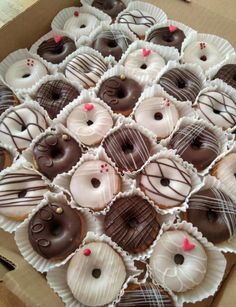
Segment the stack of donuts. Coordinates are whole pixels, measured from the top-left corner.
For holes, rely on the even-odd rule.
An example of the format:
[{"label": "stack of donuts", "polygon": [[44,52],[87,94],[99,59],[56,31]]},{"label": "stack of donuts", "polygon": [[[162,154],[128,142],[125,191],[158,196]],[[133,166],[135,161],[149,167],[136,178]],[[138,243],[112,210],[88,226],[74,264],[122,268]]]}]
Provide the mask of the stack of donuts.
[{"label": "stack of donuts", "polygon": [[49,286],[60,296],[66,306],[182,306],[186,302],[195,303],[215,294],[223,279],[226,266],[225,252],[236,253],[236,148],[234,132],[236,128],[236,54],[234,48],[225,39],[209,34],[199,33],[186,25],[168,18],[161,9],[146,2],[127,0],[82,0],[82,7],[69,7],[58,13],[52,21],[52,29],[28,49],[15,50],[0,63],[0,228],[14,234],[16,243],[23,257],[39,272],[46,273]]}]

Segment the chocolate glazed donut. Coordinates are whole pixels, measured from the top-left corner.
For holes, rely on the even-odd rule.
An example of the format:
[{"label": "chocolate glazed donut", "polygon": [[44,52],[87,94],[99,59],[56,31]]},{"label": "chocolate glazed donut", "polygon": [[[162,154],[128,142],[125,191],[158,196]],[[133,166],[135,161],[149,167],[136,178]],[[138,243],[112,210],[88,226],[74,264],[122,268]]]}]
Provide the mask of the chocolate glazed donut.
[{"label": "chocolate glazed donut", "polygon": [[101,0],[94,0],[91,5],[101,10],[105,13],[109,15],[110,17],[114,18],[122,11],[126,8],[125,4],[120,0],[105,0],[107,1]]},{"label": "chocolate glazed donut", "polygon": [[133,196],[118,199],[112,204],[108,212],[105,217],[104,226],[105,233],[115,242],[125,250],[131,253],[137,253],[145,251],[152,243],[155,239],[160,230],[160,226],[157,219],[157,212],[148,201],[139,196]]},{"label": "chocolate glazed donut", "polygon": [[193,123],[195,124],[185,126],[185,127],[179,129],[172,137],[168,146],[170,149],[175,149],[177,154],[179,155],[186,161],[193,164],[195,168],[199,171],[201,171],[208,167],[219,154],[220,150],[216,135],[209,129],[205,127],[203,123]]},{"label": "chocolate glazed donut", "polygon": [[40,172],[50,179],[52,179],[61,173],[69,171],[79,160],[82,154],[81,148],[79,144],[72,138],[66,134],[56,133],[58,134],[51,134],[43,136],[35,145],[33,150],[34,158],[34,163],[39,172]]},{"label": "chocolate glazed donut", "polygon": [[184,69],[175,68],[170,70],[163,74],[159,81],[159,84],[163,87],[166,92],[174,97],[178,100],[182,101],[186,101],[188,100],[192,102],[194,102],[197,96],[201,89],[201,81],[191,72],[185,69]]},{"label": "chocolate glazed donut", "polygon": [[208,240],[214,243],[219,243],[224,241],[230,238],[235,233],[236,229],[236,210],[235,205],[229,196],[219,190],[214,188],[211,188],[206,190],[200,191],[191,196],[189,203],[189,207],[186,213],[186,219],[199,229]]},{"label": "chocolate glazed donut", "polygon": [[10,88],[0,82],[0,115],[6,110],[11,107],[16,105],[20,103],[19,102],[17,98]]},{"label": "chocolate glazed donut", "polygon": [[217,78],[221,79],[229,85],[236,89],[236,64],[228,64],[226,65],[225,65],[220,69],[219,70],[216,75],[215,75],[213,79],[217,79]]},{"label": "chocolate glazed donut", "polygon": [[142,87],[135,80],[122,76],[120,77],[113,77],[109,78],[102,83],[98,92],[98,97],[111,107],[112,110],[117,113],[121,113],[127,117],[132,111],[136,103],[140,96],[142,91]]},{"label": "chocolate glazed donut", "polygon": [[63,259],[65,258],[78,248],[82,241],[85,233],[84,228],[83,215],[77,210],[72,208],[66,203],[58,203],[52,202],[43,207],[38,211],[34,215],[31,219],[28,226],[28,232],[29,240],[34,250],[42,257],[48,259]]}]

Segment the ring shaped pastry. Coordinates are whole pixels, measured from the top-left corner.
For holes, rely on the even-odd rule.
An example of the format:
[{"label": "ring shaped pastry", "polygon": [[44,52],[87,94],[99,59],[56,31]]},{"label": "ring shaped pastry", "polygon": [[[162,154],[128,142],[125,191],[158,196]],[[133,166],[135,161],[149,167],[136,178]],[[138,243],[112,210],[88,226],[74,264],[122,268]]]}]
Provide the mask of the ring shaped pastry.
[{"label": "ring shaped pastry", "polygon": [[16,89],[19,89],[30,88],[35,84],[41,79],[48,74],[48,72],[46,68],[42,63],[37,60],[30,58],[22,60],[16,62],[9,67],[6,73],[5,78],[6,82],[11,86]]},{"label": "ring shaped pastry", "polygon": [[221,68],[219,70],[215,76],[214,75],[213,79],[221,79],[226,83],[236,89],[236,64],[228,64],[226,65],[225,65]]},{"label": "ring shaped pastry", "polygon": [[0,82],[0,115],[6,110],[10,107],[15,106],[20,103],[19,102],[18,99],[13,92],[9,87]]},{"label": "ring shaped pastry", "polygon": [[105,0],[107,1],[99,0],[94,0],[91,5],[101,10],[105,13],[107,14],[114,19],[118,14],[126,8],[125,4],[120,0]]}]

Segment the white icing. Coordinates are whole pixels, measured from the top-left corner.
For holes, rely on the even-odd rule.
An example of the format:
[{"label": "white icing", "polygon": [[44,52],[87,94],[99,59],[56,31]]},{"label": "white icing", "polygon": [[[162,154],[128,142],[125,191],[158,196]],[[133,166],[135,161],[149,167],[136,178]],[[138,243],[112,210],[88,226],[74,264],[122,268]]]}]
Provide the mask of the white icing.
[{"label": "white icing", "polygon": [[[217,50],[217,47],[212,44],[205,42],[193,42],[187,46],[184,51],[183,58],[183,62],[186,63],[191,63],[200,65],[202,69],[206,71],[207,70],[213,66],[219,63],[224,60],[224,58],[222,54]],[[203,49],[200,46],[200,44],[205,44]],[[206,60],[201,60],[205,58],[201,58],[206,56]]]},{"label": "white icing", "polygon": [[125,68],[132,74],[138,77],[140,76],[141,78],[144,76],[148,78],[151,81],[155,79],[160,71],[165,65],[165,61],[158,53],[151,51],[149,55],[144,56],[143,53],[143,49],[138,49],[128,55],[124,63]]},{"label": "white icing", "polygon": [[98,104],[93,104],[93,109],[89,111],[85,110],[85,105],[87,104],[83,104],[76,107],[69,115],[67,119],[67,128],[73,132],[77,136],[80,141],[86,145],[94,145],[99,143],[110,129],[112,128],[113,124],[113,120],[109,112],[105,108]]},{"label": "white icing", "polygon": [[5,75],[5,79],[7,83],[11,86],[16,89],[23,89],[30,88],[36,83],[43,77],[48,74],[48,72],[46,68],[42,63],[37,60],[31,58],[18,61],[11,65],[8,69]]},{"label": "white icing", "polygon": [[[150,258],[150,267],[151,273],[155,281],[159,283],[163,286],[175,292],[183,292],[192,289],[201,283],[206,275],[207,263],[207,255],[202,245],[194,238],[184,231],[175,230],[165,232],[158,241]],[[183,241],[187,238],[190,243],[196,245],[192,250],[184,251],[182,246]],[[183,264],[175,264],[174,257],[178,254],[182,255],[184,258]]]},{"label": "white icing", "polygon": [[[68,267],[67,274],[67,282],[75,298],[81,303],[87,306],[103,306],[113,301],[119,293],[126,278],[126,269],[123,261],[120,255],[111,247],[107,243],[99,242],[94,242],[86,244],[83,248],[78,250],[71,260]],[[101,269],[101,274],[99,278],[94,278],[91,272],[95,269]],[[82,252],[86,249],[92,250],[90,256],[85,256]]]},{"label": "white icing", "polygon": [[[92,160],[83,163],[79,166],[74,174],[71,179],[70,186],[70,190],[74,199],[80,206],[94,209],[99,210],[103,209],[113,198],[119,191],[120,189],[121,180],[114,168],[106,162],[99,160]],[[92,183],[92,179],[99,180],[100,184],[98,187],[94,187]]]},{"label": "white icing", "polygon": [[[162,139],[168,137],[172,132],[176,125],[179,118],[179,114],[177,109],[173,103],[165,98],[161,97],[151,97],[153,98],[148,98],[142,101],[135,111],[134,116],[137,123],[152,131],[156,135],[158,139]],[[159,115],[155,120],[155,114]],[[162,114],[162,119],[161,117]]]},{"label": "white icing", "polygon": [[236,171],[236,153],[229,153],[227,156],[223,157],[221,161],[217,164],[217,166],[216,171],[217,169],[216,175],[218,179],[222,182],[229,191],[230,192],[235,194],[236,188],[236,175],[235,177]]}]

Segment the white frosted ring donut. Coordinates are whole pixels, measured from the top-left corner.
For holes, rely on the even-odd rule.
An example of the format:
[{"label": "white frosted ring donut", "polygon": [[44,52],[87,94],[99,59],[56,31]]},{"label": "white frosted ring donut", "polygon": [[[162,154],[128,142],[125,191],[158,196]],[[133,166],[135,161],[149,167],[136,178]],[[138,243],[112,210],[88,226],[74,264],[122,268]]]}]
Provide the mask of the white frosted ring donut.
[{"label": "white frosted ring donut", "polygon": [[32,140],[46,129],[48,125],[46,120],[43,114],[36,110],[32,108],[27,107],[21,107],[23,108],[14,109],[5,116],[0,123],[0,138],[2,142],[8,144],[13,147],[20,151],[24,150],[28,147]]},{"label": "white frosted ring donut", "polygon": [[48,72],[46,68],[42,63],[37,60],[30,58],[22,60],[16,62],[9,67],[6,73],[5,78],[6,82],[11,86],[16,89],[23,89],[30,88],[36,83],[43,77],[48,74]]},{"label": "white frosted ring donut", "polygon": [[158,241],[150,258],[150,263],[149,263],[152,276],[157,283],[175,292],[183,292],[192,289],[201,283],[206,275],[207,263],[207,255],[201,243],[184,231],[172,230],[164,233]]},{"label": "white frosted ring donut", "polygon": [[139,124],[152,131],[156,135],[158,140],[168,137],[172,132],[176,125],[179,118],[179,113],[175,105],[169,100],[165,98],[161,97],[151,97],[153,98],[148,98],[142,101],[135,111],[134,115],[135,121]]},{"label": "white frosted ring donut", "polygon": [[100,210],[104,208],[113,198],[120,190],[121,186],[121,179],[120,177],[112,166],[105,162],[100,160],[91,160],[83,163],[79,166],[74,174],[71,179],[70,186],[70,190],[73,197],[76,202],[81,206],[90,208],[94,210]]},{"label": "white frosted ring donut", "polygon": [[73,131],[78,138],[83,144],[88,145],[94,145],[99,143],[110,129],[112,128],[113,124],[113,120],[110,114],[106,108],[98,104],[87,103],[78,106],[69,114],[66,125],[69,130]]},{"label": "white frosted ring donut", "polygon": [[124,63],[124,65],[131,74],[134,75],[139,78],[145,77],[149,79],[150,81],[155,79],[160,71],[165,65],[165,60],[157,53],[151,50],[143,48],[144,49],[139,49],[132,52],[128,55]]},{"label": "white frosted ring donut", "polygon": [[67,271],[67,282],[70,289],[76,299],[82,304],[88,306],[103,306],[112,302],[118,295],[126,279],[126,267],[120,255],[111,247],[107,243],[101,242],[93,242],[87,244],[82,248],[77,251],[70,261]]},{"label": "white frosted ring donut", "polygon": [[191,63],[200,65],[202,69],[206,71],[207,70],[213,66],[219,63],[224,60],[224,58],[221,53],[217,50],[216,46],[213,45],[209,43],[203,42],[193,42],[186,47],[184,51],[183,58],[183,62],[186,63]]}]

